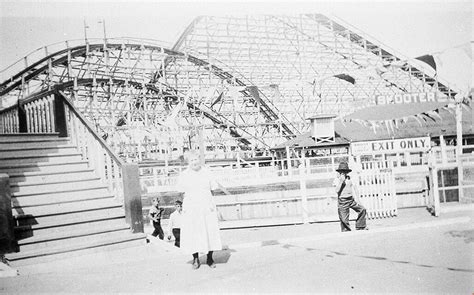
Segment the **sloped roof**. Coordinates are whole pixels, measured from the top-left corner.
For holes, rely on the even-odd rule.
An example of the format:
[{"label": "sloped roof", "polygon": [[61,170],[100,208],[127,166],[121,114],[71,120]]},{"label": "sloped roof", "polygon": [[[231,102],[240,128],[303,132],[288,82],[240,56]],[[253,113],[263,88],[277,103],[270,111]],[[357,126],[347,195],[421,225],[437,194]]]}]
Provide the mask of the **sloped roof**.
[{"label": "sloped roof", "polygon": [[439,109],[447,105],[449,102],[426,102],[424,103],[396,104],[376,105],[361,109],[354,112],[344,117],[345,120],[351,119],[370,120],[387,120],[400,119],[406,117],[415,115],[434,110]]},{"label": "sloped roof", "polygon": [[[435,121],[431,120],[420,123],[414,119],[409,120],[405,123],[399,125],[397,129],[389,132],[383,125],[376,127],[375,133],[372,127],[354,121],[348,122],[343,122],[340,120],[335,120],[335,127],[336,135],[334,143],[317,143],[311,136],[311,132],[306,132],[271,149],[282,149],[288,146],[293,147],[323,147],[347,144],[353,142],[379,140],[398,138],[406,138],[427,136],[436,137],[441,135],[448,136],[456,136],[456,119],[454,114],[446,110],[441,110],[439,114],[442,120]],[[463,113],[462,126],[464,135],[474,135],[474,121],[472,108],[463,108]]]},{"label": "sloped roof", "polygon": [[287,147],[287,146],[295,148],[302,147],[322,147],[333,146],[346,145],[350,142],[345,138],[341,137],[340,135],[336,133],[335,141],[331,143],[328,142],[318,143],[311,137],[311,132],[307,132],[302,134],[292,139],[278,145],[271,149],[283,149]]},{"label": "sloped roof", "polygon": [[[437,121],[430,120],[420,123],[414,119],[409,119],[408,122],[401,124],[394,130],[389,132],[385,126],[383,125],[376,127],[374,132],[373,128],[354,121],[350,122],[343,122],[340,120],[335,121],[335,129],[337,133],[351,141],[361,141],[378,140],[396,138],[406,138],[424,136],[438,137],[439,135],[450,136],[456,135],[456,119],[454,114],[442,109],[439,114],[441,118],[436,120]],[[464,135],[474,135],[474,130],[473,113],[472,109],[463,108],[463,113],[462,126]]]}]

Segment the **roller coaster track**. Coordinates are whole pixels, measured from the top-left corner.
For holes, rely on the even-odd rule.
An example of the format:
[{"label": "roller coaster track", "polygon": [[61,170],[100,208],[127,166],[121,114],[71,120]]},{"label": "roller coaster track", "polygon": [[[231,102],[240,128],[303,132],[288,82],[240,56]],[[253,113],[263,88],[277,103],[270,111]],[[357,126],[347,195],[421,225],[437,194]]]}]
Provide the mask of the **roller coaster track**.
[{"label": "roller coaster track", "polygon": [[[286,118],[303,131],[306,127],[306,114],[331,113],[338,115],[347,115],[358,109],[374,105],[376,96],[409,93],[434,92],[452,99],[459,90],[437,75],[422,62],[413,61],[368,35],[333,17],[327,17],[321,14],[303,14],[299,15],[281,15],[209,16],[198,17],[186,28],[172,49],[190,53],[205,60],[218,60],[219,64],[243,74],[242,81],[249,79],[251,84],[260,86],[261,92],[271,98],[268,104],[271,110],[273,105],[277,106],[278,116]],[[342,74],[350,75],[354,82],[337,77]],[[265,103],[267,97],[261,95]]]},{"label": "roller coaster track", "polygon": [[[295,136],[295,132],[300,133],[297,129],[293,127],[283,114],[279,116],[274,110],[276,108],[266,96],[254,86],[252,87],[240,92],[253,103],[258,102],[260,110],[268,121],[275,121],[280,120],[284,122],[281,125],[283,132],[286,136],[289,139]],[[242,75],[238,75],[242,78],[237,78],[238,72],[234,76],[227,71],[225,71],[221,68],[212,65],[213,72],[220,77],[229,82],[235,80],[235,83],[240,86],[245,86],[253,84],[250,81],[244,82],[245,77]],[[192,21],[180,36],[171,49],[178,52],[181,45],[182,45],[187,35],[192,32],[196,23],[200,21],[203,18],[199,16]],[[206,66],[209,66],[208,62],[193,56],[189,57],[195,60],[196,64],[204,62]],[[219,64],[225,65],[220,60]],[[236,72],[233,68],[231,72]],[[292,126],[293,132],[291,129],[289,126]]]},{"label": "roller coaster track", "polygon": [[[370,48],[370,52],[389,62],[400,61],[400,58],[378,45],[357,33],[352,29],[350,30],[341,24],[322,14],[311,14],[306,16],[316,21],[341,37],[345,38],[366,50]],[[437,80],[425,74],[414,66],[408,64],[400,68],[404,71],[423,82],[431,86],[437,87],[439,91],[452,98],[457,94],[455,91]],[[407,91],[396,86],[405,92]]]},{"label": "roller coaster track", "polygon": [[[83,85],[94,82],[92,78],[85,78],[88,72],[81,68],[78,74],[71,74],[71,61],[77,57],[87,58],[87,55],[93,52],[99,52],[119,50],[145,50],[165,53],[168,58],[163,68],[168,64],[169,58],[174,56],[184,58],[189,62],[196,66],[207,67],[215,76],[228,82],[232,82],[247,89],[240,91],[250,102],[258,103],[260,111],[266,120],[271,122],[279,120],[278,116],[259,95],[255,95],[255,88],[248,88],[245,83],[238,79],[228,72],[215,65],[210,65],[207,61],[176,51],[165,48],[161,46],[138,44],[120,44],[108,43],[106,44],[88,44],[71,47],[59,50],[42,58],[21,70],[0,84],[0,97],[4,96],[15,90],[19,90],[24,84],[37,79],[41,80],[40,75],[47,75],[51,69],[63,67],[63,72],[60,76],[58,81],[52,82],[56,85],[42,85],[42,88],[50,88],[54,87],[60,89],[70,88],[74,86],[74,79],[76,79],[76,85]],[[187,102],[186,104],[188,108],[202,112],[204,116],[211,120],[216,126],[227,127],[231,136],[236,138],[241,142],[245,144],[251,144],[248,140],[241,138],[236,126],[233,122],[211,109],[205,110],[193,103]],[[130,80],[115,78],[113,73],[114,66],[110,64],[109,69],[105,68],[105,75],[96,79],[96,82],[103,83],[112,81],[114,83],[123,84],[127,83],[134,87],[141,87],[144,85],[148,90],[157,92],[157,90],[153,83],[134,82],[132,76]],[[288,126],[283,122],[281,125],[282,130],[287,138],[291,138],[295,135]],[[262,141],[255,136],[254,138],[262,143]],[[100,65],[106,67],[109,65]],[[242,131],[248,134],[244,129]]]},{"label": "roller coaster track", "polygon": [[[70,81],[59,84],[54,85],[51,90],[44,90],[29,96],[22,100],[22,103],[27,103],[27,102],[36,100],[38,98],[43,97],[49,93],[56,91],[62,91],[70,89],[76,86],[84,86],[91,85],[94,83],[107,83],[111,81],[108,79],[101,79],[84,78],[74,81]],[[225,118],[219,118],[219,115],[208,110],[203,109],[196,105],[191,102],[187,102],[187,108],[195,110],[202,113],[215,124],[216,128],[225,128],[229,127],[230,134],[244,144],[249,145],[251,143],[240,135],[236,129],[239,127],[233,126],[233,122],[230,121]],[[118,79],[112,79],[112,83],[116,85],[124,85],[125,83],[129,83],[132,86],[141,88],[142,84]],[[146,88],[152,91],[159,91],[153,85],[149,84],[145,84]],[[171,89],[171,91],[176,92],[175,90]],[[259,141],[264,144],[266,144],[262,141]],[[246,132],[249,136],[250,134]]]}]

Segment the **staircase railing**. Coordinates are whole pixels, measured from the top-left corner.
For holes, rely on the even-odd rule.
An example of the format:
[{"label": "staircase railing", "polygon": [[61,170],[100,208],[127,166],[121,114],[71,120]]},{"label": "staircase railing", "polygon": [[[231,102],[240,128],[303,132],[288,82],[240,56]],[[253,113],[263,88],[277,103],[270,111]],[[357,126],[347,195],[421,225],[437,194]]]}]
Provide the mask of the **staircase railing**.
[{"label": "staircase railing", "polygon": [[65,97],[61,92],[59,95],[62,99],[64,103],[65,112],[69,137],[72,143],[76,145],[80,151],[84,160],[88,161],[98,174],[103,182],[107,184],[110,191],[119,199],[123,199],[122,167],[124,163],[110,148],[83,116]]},{"label": "staircase railing", "polygon": [[0,112],[0,133],[4,134],[7,133],[18,133],[19,131],[18,108],[15,106],[13,106],[8,108],[1,111]]},{"label": "staircase railing", "polygon": [[89,162],[90,167],[94,169],[103,182],[108,186],[109,191],[113,193],[116,199],[124,203],[127,222],[131,225],[134,232],[143,232],[143,228],[141,208],[141,198],[139,186],[138,165],[134,164],[127,164],[114,153],[83,115],[79,112],[60,90],[54,88],[17,101],[16,105],[0,111],[0,134],[56,134],[60,137],[67,137],[79,150],[83,159]]}]

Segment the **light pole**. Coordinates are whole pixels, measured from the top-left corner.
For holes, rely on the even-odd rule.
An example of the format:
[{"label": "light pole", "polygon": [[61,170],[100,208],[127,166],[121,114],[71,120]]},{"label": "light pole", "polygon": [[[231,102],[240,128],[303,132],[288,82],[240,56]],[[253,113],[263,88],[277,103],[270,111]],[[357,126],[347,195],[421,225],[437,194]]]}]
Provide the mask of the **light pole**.
[{"label": "light pole", "polygon": [[103,27],[104,43],[105,44],[107,44],[106,32],[106,28],[105,19],[102,20]]},{"label": "light pole", "polygon": [[103,42],[104,50],[106,49],[107,45],[106,28],[105,19],[103,19],[98,21],[99,24],[102,24],[103,30]]},{"label": "light pole", "polygon": [[84,35],[85,43],[88,44],[87,32],[87,28],[89,28],[86,23],[85,17],[83,20],[84,31]]}]

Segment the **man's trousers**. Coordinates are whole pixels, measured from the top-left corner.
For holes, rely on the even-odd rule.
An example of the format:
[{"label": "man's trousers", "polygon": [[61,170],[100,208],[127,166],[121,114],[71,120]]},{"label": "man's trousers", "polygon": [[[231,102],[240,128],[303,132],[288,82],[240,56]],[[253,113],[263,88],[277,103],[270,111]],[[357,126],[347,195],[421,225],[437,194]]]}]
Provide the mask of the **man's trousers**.
[{"label": "man's trousers", "polygon": [[352,196],[348,198],[338,198],[338,213],[340,221],[341,227],[341,231],[345,232],[346,231],[351,231],[349,220],[349,209],[352,209],[358,213],[358,216],[356,222],[356,230],[362,230],[366,228],[366,209],[361,205],[356,202]]}]

